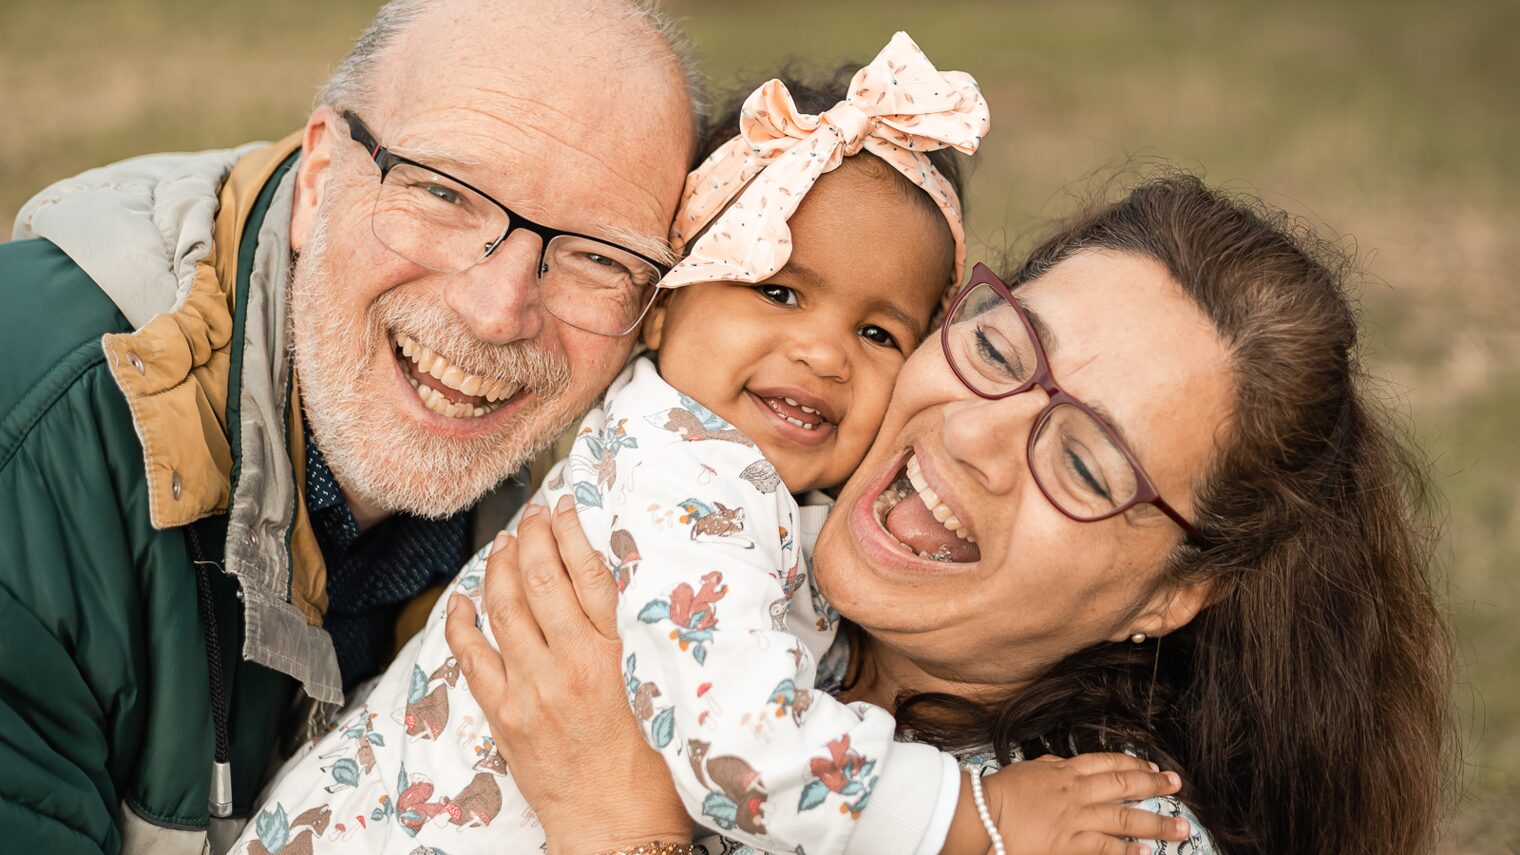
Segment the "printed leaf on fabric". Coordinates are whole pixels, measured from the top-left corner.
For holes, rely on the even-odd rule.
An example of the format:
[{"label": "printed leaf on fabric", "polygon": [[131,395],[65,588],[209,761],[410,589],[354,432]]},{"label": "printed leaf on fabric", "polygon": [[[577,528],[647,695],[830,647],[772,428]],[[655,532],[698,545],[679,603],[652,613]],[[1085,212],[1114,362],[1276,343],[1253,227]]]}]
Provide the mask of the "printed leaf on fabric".
[{"label": "printed leaf on fabric", "polygon": [[669,745],[674,735],[674,707],[667,707],[657,714],[651,722],[651,741],[656,748],[663,748]]},{"label": "printed leaf on fabric", "polygon": [[272,853],[276,853],[285,847],[289,841],[289,825],[283,804],[276,804],[272,809],[261,812],[255,823],[256,834],[261,844]]}]

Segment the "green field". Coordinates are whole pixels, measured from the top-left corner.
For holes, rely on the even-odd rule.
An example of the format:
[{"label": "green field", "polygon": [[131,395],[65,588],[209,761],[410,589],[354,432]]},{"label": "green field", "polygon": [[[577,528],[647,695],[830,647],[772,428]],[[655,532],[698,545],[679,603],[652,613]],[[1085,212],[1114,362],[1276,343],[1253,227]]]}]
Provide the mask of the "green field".
[{"label": "green field", "polygon": [[[1046,217],[1062,214],[1092,183],[1089,175],[1132,159],[1166,159],[1205,171],[1211,181],[1254,193],[1330,227],[1358,252],[1367,274],[1361,302],[1370,362],[1433,466],[1446,526],[1438,572],[1460,640],[1461,677],[1456,696],[1466,762],[1442,852],[1520,852],[1520,448],[1520,215],[1520,3],[1509,0],[1440,4],[1404,2],[986,2],[688,2],[670,4],[686,21],[720,89],[756,79],[788,58],[867,60],[895,29],[908,29],[939,66],[974,72],[992,104],[994,126],[969,192],[974,256],[1019,251]],[[154,150],[203,148],[281,136],[298,127],[315,89],[372,13],[376,0],[267,0],[235,6],[182,0],[7,0],[0,40],[0,234],[24,198],[51,181],[104,161]]]}]

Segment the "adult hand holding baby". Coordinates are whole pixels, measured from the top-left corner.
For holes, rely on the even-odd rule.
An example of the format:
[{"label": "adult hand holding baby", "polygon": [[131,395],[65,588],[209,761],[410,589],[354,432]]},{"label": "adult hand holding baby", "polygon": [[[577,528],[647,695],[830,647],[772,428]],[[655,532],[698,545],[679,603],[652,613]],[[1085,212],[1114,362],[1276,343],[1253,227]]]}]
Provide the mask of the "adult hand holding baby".
[{"label": "adult hand holding baby", "polygon": [[494,650],[476,624],[476,612],[470,600],[458,595],[450,602],[446,638],[490,724],[495,743],[543,827],[551,852],[598,853],[653,842],[684,843],[690,840],[692,824],[681,805],[662,758],[645,743],[623,695],[615,614],[617,590],[610,573],[583,533],[572,501],[567,498],[553,511],[533,505],[525,511],[516,536],[498,535],[487,564],[483,605],[502,650]]}]

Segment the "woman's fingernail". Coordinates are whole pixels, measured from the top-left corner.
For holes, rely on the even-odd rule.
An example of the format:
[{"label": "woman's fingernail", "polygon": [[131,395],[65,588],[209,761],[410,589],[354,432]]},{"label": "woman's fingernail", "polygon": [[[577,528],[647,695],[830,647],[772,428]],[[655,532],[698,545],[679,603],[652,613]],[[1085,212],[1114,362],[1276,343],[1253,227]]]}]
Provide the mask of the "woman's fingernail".
[{"label": "woman's fingernail", "polygon": [[1190,825],[1187,820],[1181,819],[1176,819],[1173,824],[1175,831],[1179,834],[1185,835],[1189,834],[1190,829]]},{"label": "woman's fingernail", "polygon": [[1154,762],[1150,762],[1149,766],[1152,772],[1160,773],[1160,769],[1158,765]]},{"label": "woman's fingernail", "polygon": [[526,519],[536,516],[541,512],[541,507],[536,504],[528,504],[525,508],[523,514],[523,518]]},{"label": "woman's fingernail", "polygon": [[509,539],[509,534],[505,531],[501,531],[494,537],[492,544],[492,553],[504,547]]},{"label": "woman's fingernail", "polygon": [[1180,777],[1177,773],[1170,771],[1164,772],[1164,774],[1169,784],[1174,787],[1180,787]]},{"label": "woman's fingernail", "polygon": [[462,596],[456,593],[451,595],[446,607],[446,614],[451,614],[457,607]]},{"label": "woman's fingernail", "polygon": [[556,510],[563,512],[573,510],[574,506],[574,497],[568,494],[561,497],[556,504]]}]

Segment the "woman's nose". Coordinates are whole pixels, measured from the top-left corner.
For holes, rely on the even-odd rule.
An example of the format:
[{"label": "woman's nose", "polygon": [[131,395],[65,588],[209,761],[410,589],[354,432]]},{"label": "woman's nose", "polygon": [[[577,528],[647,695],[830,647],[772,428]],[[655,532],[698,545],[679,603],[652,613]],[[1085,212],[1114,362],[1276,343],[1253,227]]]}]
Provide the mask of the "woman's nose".
[{"label": "woman's nose", "polygon": [[850,378],[850,360],[845,348],[841,343],[837,333],[803,327],[792,330],[787,345],[787,354],[790,359],[807,365],[811,371],[821,378],[846,383]]},{"label": "woman's nose", "polygon": [[478,339],[489,344],[502,344],[536,338],[543,329],[544,315],[541,303],[538,270],[542,244],[538,236],[525,230],[518,230],[506,238],[484,261],[465,271],[448,277],[445,286],[447,303]]},{"label": "woman's nose", "polygon": [[1032,389],[1000,400],[989,400],[974,396],[947,405],[944,412],[943,442],[947,454],[970,471],[992,495],[1005,495],[1019,487],[1030,474],[1027,461],[1027,442],[1036,420],[1048,399],[1042,390]]}]

